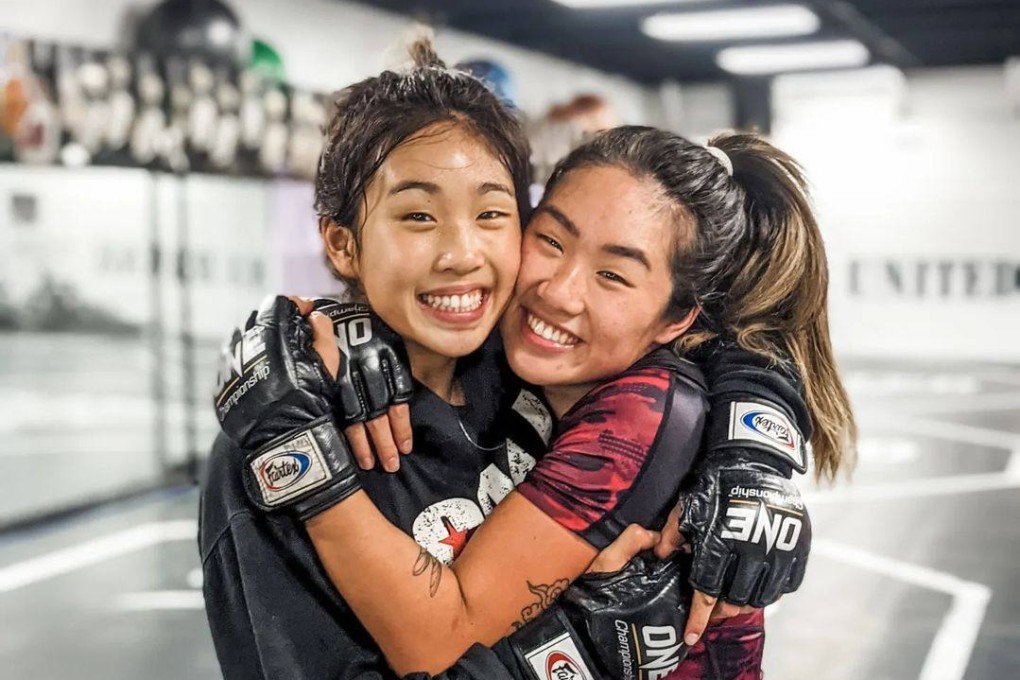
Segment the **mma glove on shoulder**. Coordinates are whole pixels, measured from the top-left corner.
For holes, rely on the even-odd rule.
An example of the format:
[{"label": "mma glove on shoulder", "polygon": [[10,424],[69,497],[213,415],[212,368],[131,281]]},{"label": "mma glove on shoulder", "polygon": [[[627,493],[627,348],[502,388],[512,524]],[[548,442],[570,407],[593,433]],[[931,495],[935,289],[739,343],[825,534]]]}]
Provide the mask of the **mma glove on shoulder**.
[{"label": "mma glove on shoulder", "polygon": [[704,452],[690,483],[681,492],[679,502],[682,506],[680,529],[692,546],[693,558],[690,582],[694,588],[734,604],[761,607],[774,603],[782,594],[795,591],[803,580],[811,542],[811,520],[792,475],[805,472],[810,451],[811,422],[794,367],[775,364],[734,344],[720,344],[701,363],[709,382],[711,409],[706,422]]},{"label": "mma glove on shoulder", "polygon": [[242,472],[245,488],[252,503],[264,511],[289,510],[305,521],[351,495],[360,488],[352,456],[332,414],[338,386],[312,347],[312,328],[291,300],[281,296],[267,299],[247,321],[244,332],[236,330],[223,350],[215,402],[216,415],[225,434],[246,451]]}]

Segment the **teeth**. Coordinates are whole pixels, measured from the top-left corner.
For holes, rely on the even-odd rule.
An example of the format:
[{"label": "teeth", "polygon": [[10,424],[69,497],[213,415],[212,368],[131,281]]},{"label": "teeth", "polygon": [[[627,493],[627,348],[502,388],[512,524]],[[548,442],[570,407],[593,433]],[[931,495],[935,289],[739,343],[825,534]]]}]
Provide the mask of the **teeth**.
[{"label": "teeth", "polygon": [[470,312],[476,310],[481,306],[483,295],[482,290],[477,290],[472,292],[460,295],[451,295],[437,296],[426,294],[419,297],[423,302],[431,307],[442,311],[465,312]]},{"label": "teeth", "polygon": [[544,322],[529,312],[526,319],[529,326],[536,334],[545,339],[563,346],[573,346],[580,340],[564,330],[558,329]]}]

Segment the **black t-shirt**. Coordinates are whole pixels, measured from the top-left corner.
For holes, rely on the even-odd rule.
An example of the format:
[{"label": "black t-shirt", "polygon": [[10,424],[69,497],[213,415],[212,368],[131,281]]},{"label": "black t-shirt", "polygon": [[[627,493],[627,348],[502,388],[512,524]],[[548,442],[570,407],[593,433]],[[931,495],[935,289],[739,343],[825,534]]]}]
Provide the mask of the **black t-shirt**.
[{"label": "black t-shirt", "polygon": [[[213,445],[202,495],[199,541],[203,566],[206,609],[218,658],[226,680],[276,678],[319,680],[394,677],[381,652],[329,580],[301,523],[287,514],[262,514],[249,503],[238,472],[244,452],[222,434]],[[410,405],[415,436],[413,454],[402,457],[398,473],[385,473],[379,468],[358,472],[364,489],[383,514],[441,560],[450,564],[475,527],[508,492],[522,480],[545,449],[553,420],[540,400],[524,390],[503,364],[498,339],[492,338],[480,351],[458,363],[458,377],[468,406],[451,406],[418,383]],[[454,678],[511,678],[495,653],[477,644],[445,677]]]}]

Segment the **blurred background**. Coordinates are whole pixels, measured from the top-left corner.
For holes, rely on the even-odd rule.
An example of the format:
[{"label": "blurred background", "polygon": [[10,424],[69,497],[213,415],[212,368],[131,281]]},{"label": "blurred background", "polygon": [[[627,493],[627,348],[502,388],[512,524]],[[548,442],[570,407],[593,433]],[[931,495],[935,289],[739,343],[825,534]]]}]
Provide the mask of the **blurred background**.
[{"label": "blurred background", "polygon": [[219,674],[202,608],[194,484],[217,426],[209,405],[218,345],[267,292],[318,294],[337,290],[321,262],[310,188],[332,91],[402,62],[408,31],[418,20],[434,27],[440,56],[486,80],[526,121],[534,148],[535,194],[555,162],[590,132],[617,124],[650,124],[703,140],[723,128],[758,129],[803,162],[811,179],[830,258],[832,335],[862,428],[861,461],[852,483],[807,488],[817,536],[806,585],[768,611],[767,678],[974,680],[1020,676],[1020,283],[1020,0],[378,0],[358,3],[327,0],[0,0],[0,569],[0,678],[216,678]]}]

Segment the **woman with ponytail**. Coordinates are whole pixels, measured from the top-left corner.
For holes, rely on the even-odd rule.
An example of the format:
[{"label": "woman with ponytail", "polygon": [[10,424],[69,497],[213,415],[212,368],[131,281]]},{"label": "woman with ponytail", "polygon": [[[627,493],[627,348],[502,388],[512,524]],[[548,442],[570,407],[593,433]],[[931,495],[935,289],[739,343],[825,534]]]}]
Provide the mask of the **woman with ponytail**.
[{"label": "woman with ponytail", "polygon": [[[629,521],[659,527],[678,491],[682,499],[657,550],[664,555],[682,543],[676,528],[684,528],[694,553],[691,577],[696,605],[727,599],[730,617],[712,623],[684,662],[663,666],[659,677],[759,679],[764,636],[760,606],[799,586],[811,529],[791,475],[806,468],[807,440],[814,446],[817,475],[833,476],[853,448],[854,422],[832,361],[826,318],[826,273],[824,252],[799,169],[786,155],[758,138],[740,135],[717,137],[707,148],[652,128],[627,127],[606,131],[571,153],[553,172],[544,197],[525,229],[517,287],[500,324],[506,356],[513,372],[535,387],[560,421],[551,448],[478,529],[452,566],[432,559],[380,514],[363,492],[342,497],[305,524],[326,571],[398,672],[443,670],[474,644],[491,645],[536,619],[585,570],[602,571],[610,561],[597,554],[623,540],[626,556],[654,544],[655,533],[625,529]],[[702,420],[697,381],[681,366],[668,363],[664,348],[705,361],[713,388],[708,452],[690,476]],[[721,503],[756,503],[764,498],[778,515],[767,545],[741,530],[750,521],[717,507]],[[748,433],[725,427],[734,408],[746,409]],[[341,359],[329,342],[318,342],[323,363],[333,371]],[[805,399],[799,397],[797,376],[803,376]],[[697,615],[707,617],[712,607],[701,606]]]}]

